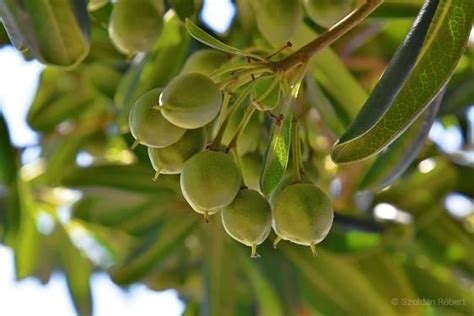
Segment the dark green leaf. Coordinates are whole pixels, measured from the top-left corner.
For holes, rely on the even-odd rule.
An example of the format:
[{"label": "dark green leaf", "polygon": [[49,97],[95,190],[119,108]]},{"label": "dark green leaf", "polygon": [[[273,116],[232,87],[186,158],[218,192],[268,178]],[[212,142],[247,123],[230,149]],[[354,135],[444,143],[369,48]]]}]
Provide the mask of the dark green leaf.
[{"label": "dark green leaf", "polygon": [[123,285],[138,281],[148,273],[154,266],[158,264],[177,248],[182,246],[183,240],[188,236],[199,219],[199,218],[190,214],[187,216],[177,217],[168,219],[164,225],[150,240],[133,251],[125,261],[118,266],[112,267],[111,274],[114,282]]},{"label": "dark green leaf", "polygon": [[272,130],[271,138],[266,150],[262,164],[260,178],[260,186],[264,195],[268,195],[278,186],[286,171],[288,163],[291,143],[291,132],[294,97],[290,95],[284,100],[283,109],[284,118],[281,126],[273,125]]},{"label": "dark green leaf", "polygon": [[405,131],[402,135],[383,152],[380,155],[367,172],[361,181],[359,188],[362,190],[379,190],[389,185],[405,172],[423,147],[428,136],[429,132],[438,112],[441,102],[443,98],[444,92],[441,92],[433,101],[428,108],[409,129]]},{"label": "dark green leaf", "polygon": [[[472,20],[474,12],[474,3],[469,0],[461,1],[441,0],[421,52],[413,69],[405,82],[400,82],[398,77],[392,77],[392,70],[394,75],[400,73],[400,69],[405,68],[413,56],[411,52],[405,53],[406,47],[411,47],[410,42],[405,42],[400,51],[389,67],[379,85],[375,90],[371,97],[347,132],[341,138],[333,150],[332,157],[335,162],[342,163],[355,161],[367,158],[379,152],[395,140],[424,110],[447,82],[451,75],[463,52],[470,33]],[[409,38],[413,37],[420,28],[415,25],[415,30]],[[400,64],[406,58],[398,58],[405,55],[411,57],[406,61]],[[391,87],[403,84],[400,90]],[[419,43],[411,49],[416,49]]]},{"label": "dark green leaf", "polygon": [[152,179],[154,173],[151,167],[147,167],[142,165],[103,165],[101,166],[95,166],[84,168],[76,168],[68,172],[66,172],[62,180],[63,185],[74,187],[88,187],[101,186],[122,189],[130,191],[136,191],[144,193],[153,193],[162,190],[167,190],[171,192],[179,192],[179,188],[178,179],[174,176],[166,176],[161,177],[154,183]]},{"label": "dark green leaf", "polygon": [[89,27],[86,0],[68,1],[36,0],[25,0],[20,3],[16,0],[5,0],[0,2],[0,13],[10,37],[15,46],[20,50],[25,47],[40,61],[46,64],[71,68],[77,66],[87,55],[89,51]]},{"label": "dark green leaf", "polygon": [[88,259],[75,247],[67,233],[60,225],[57,228],[62,236],[61,241],[61,250],[59,254],[66,276],[67,285],[75,307],[79,315],[92,315],[92,297],[90,283],[89,284],[92,271],[92,266]]},{"label": "dark green leaf", "polygon": [[189,19],[186,19],[185,24],[188,31],[195,39],[211,47],[231,54],[254,58],[258,60],[265,61],[265,59],[257,55],[251,54],[239,49],[228,45],[213,37],[206,32],[200,28]]}]

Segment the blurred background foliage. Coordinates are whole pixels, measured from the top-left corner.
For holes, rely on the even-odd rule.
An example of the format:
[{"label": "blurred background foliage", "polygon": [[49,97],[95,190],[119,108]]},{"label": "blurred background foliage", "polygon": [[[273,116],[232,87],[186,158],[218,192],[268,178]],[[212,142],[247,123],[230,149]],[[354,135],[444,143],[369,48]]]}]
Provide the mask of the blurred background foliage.
[{"label": "blurred background foliage", "polygon": [[[405,35],[423,1],[387,1],[364,23],[313,58],[300,101],[307,105],[307,142],[305,168],[333,197],[336,216],[335,223],[328,237],[319,247],[319,257],[313,258],[309,250],[283,242],[276,251],[271,246],[273,235],[259,248],[259,260],[249,259],[247,248],[229,239],[215,215],[208,224],[191,210],[181,195],[177,176],[162,175],[157,182],[151,182],[153,172],[144,148],[129,151],[132,139],[127,130],[127,111],[136,99],[151,88],[163,86],[181,71],[189,56],[206,47],[190,38],[184,27],[183,18],[189,17],[225,42],[240,48],[257,46],[273,50],[256,26],[256,12],[251,0],[235,0],[236,16],[226,34],[216,34],[199,17],[200,1],[168,0],[163,30],[152,49],[131,58],[118,52],[110,41],[107,28],[112,2],[90,0],[88,13],[90,51],[79,66],[66,70],[50,65],[44,69],[28,115],[28,124],[40,134],[41,156],[25,165],[20,160],[25,148],[12,147],[5,119],[0,115],[0,242],[14,249],[16,276],[20,280],[33,275],[46,284],[53,271],[64,271],[78,314],[91,314],[92,306],[89,278],[96,271],[108,272],[116,284],[125,287],[140,281],[153,290],[176,289],[186,306],[185,315],[471,315],[474,311],[473,279],[474,275],[474,168],[474,49],[472,41],[449,83],[429,139],[405,173],[389,187],[373,191],[358,191],[359,183],[373,160],[337,167],[329,158],[331,147],[357,112]],[[299,22],[291,40],[297,48],[325,29],[305,16]],[[268,135],[260,135],[255,154],[260,156]],[[0,27],[0,46],[11,45],[4,29]],[[458,145],[449,144],[452,134],[457,135]],[[24,50],[25,59],[32,59],[30,53]],[[433,300],[425,305],[416,299]],[[389,168],[393,162],[389,161],[381,168]]]}]

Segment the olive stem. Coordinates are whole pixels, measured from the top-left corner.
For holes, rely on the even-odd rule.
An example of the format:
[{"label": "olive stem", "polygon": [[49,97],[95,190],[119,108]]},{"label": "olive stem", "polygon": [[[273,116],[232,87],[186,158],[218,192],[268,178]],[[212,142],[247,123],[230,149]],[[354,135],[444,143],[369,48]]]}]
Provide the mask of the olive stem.
[{"label": "olive stem", "polygon": [[383,3],[383,0],[366,0],[366,2],[354,10],[332,27],[312,41],[286,57],[278,61],[273,63],[274,71],[286,71],[294,65],[303,63],[303,64],[307,63],[310,58],[319,51],[331,44],[352,29],[357,26],[363,21],[379,6]]},{"label": "olive stem", "polygon": [[319,256],[318,252],[317,251],[314,243],[311,243],[309,246],[311,250],[312,254],[314,257]]},{"label": "olive stem", "polygon": [[251,247],[251,258],[256,259],[260,257],[260,256],[257,252],[257,250],[256,252],[257,246],[254,244],[252,244]]},{"label": "olive stem", "polygon": [[278,244],[282,239],[281,237],[277,236],[273,243],[273,248],[276,249]]},{"label": "olive stem", "polygon": [[241,92],[241,93],[228,112],[221,126],[220,126],[216,136],[212,142],[209,148],[213,150],[218,150],[230,119],[236,112],[242,103],[251,91],[251,87],[249,84],[249,86],[245,88],[245,90]]},{"label": "olive stem", "polygon": [[240,137],[251,118],[256,109],[256,108],[252,103],[246,110],[244,115],[235,132],[231,140],[227,146],[227,151],[231,149],[235,146],[237,145],[238,138]]},{"label": "olive stem", "polygon": [[293,120],[292,129],[292,157],[293,171],[296,177],[297,181],[301,181],[301,165],[300,167],[301,159],[301,150],[300,146],[299,127],[298,121],[295,117]]},{"label": "olive stem", "polygon": [[158,180],[160,173],[159,171],[156,171],[152,179],[153,182],[156,182]]},{"label": "olive stem", "polygon": [[140,144],[140,140],[136,139],[132,144],[130,147],[130,148],[132,151]]}]

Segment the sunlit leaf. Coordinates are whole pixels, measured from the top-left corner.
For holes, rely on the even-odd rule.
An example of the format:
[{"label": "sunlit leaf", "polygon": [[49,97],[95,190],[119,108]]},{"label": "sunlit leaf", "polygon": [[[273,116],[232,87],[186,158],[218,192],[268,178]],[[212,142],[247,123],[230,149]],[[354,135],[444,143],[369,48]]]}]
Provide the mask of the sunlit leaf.
[{"label": "sunlit leaf", "polygon": [[[430,30],[414,68],[409,74],[406,81],[399,81],[397,76],[391,77],[404,69],[409,62],[403,58],[409,42],[405,43],[389,68],[373,94],[349,129],[340,139],[333,150],[332,157],[335,162],[342,163],[360,160],[371,156],[379,152],[395,140],[419,116],[449,79],[464,50],[471,28],[474,6],[473,1],[463,1],[441,0],[437,8],[435,16],[430,26]],[[418,30],[422,30],[419,23],[415,25],[415,30],[411,33],[414,37]],[[406,55],[411,56],[414,48],[419,47],[419,41]]]},{"label": "sunlit leaf", "polygon": [[75,67],[86,57],[89,51],[89,26],[87,12],[87,0],[79,0],[74,2],[45,0],[28,0],[21,3],[15,0],[0,1],[0,13],[10,37],[15,46],[19,49],[27,48],[38,60],[46,64],[65,67]]},{"label": "sunlit leaf", "polygon": [[210,35],[195,24],[190,19],[186,19],[185,24],[188,31],[195,39],[213,48],[232,54],[248,57],[254,58],[258,60],[265,61],[265,59],[257,55],[251,54],[237,48],[230,46],[215,38]]},{"label": "sunlit leaf", "polygon": [[380,155],[367,172],[361,181],[360,190],[377,190],[389,185],[405,172],[423,147],[428,136],[429,132],[438,112],[444,94],[442,91],[433,101],[428,108],[407,131],[393,143]]},{"label": "sunlit leaf", "polygon": [[288,163],[291,143],[292,110],[292,106],[294,102],[294,98],[292,96],[288,96],[286,100],[284,101],[283,112],[284,117],[281,126],[276,124],[272,127],[272,131],[270,141],[268,144],[262,164],[260,178],[260,186],[264,195],[268,195],[278,186],[286,171]]}]

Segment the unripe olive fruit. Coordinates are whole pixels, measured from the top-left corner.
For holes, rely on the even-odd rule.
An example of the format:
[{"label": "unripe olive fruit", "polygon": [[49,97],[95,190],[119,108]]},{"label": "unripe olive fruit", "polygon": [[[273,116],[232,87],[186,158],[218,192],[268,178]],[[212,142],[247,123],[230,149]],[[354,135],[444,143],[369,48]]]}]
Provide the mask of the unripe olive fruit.
[{"label": "unripe olive fruit", "polygon": [[240,165],[243,179],[245,185],[249,188],[260,192],[260,171],[262,160],[262,156],[255,152],[253,153],[248,153],[241,157],[240,161]]},{"label": "unripe olive fruit", "polygon": [[136,139],[136,143],[140,143],[147,146],[154,147],[165,147],[176,143],[184,134],[186,130],[174,125],[165,119],[160,111],[153,108],[153,107],[157,106],[160,94],[162,90],[160,89],[153,89],[146,93],[138,99],[132,107],[129,114],[129,126],[132,136]]},{"label": "unripe olive fruit", "polygon": [[268,236],[271,230],[271,209],[268,201],[256,191],[247,189],[240,190],[232,203],[222,209],[221,216],[222,222],[226,232],[234,239],[252,248],[251,257],[257,257],[256,246],[262,243]]},{"label": "unripe olive fruit", "polygon": [[300,1],[292,0],[258,0],[251,3],[254,5],[257,25],[259,30],[262,34],[275,48],[279,48],[285,45],[290,40],[302,18],[302,10]]},{"label": "unripe olive fruit", "polygon": [[240,171],[235,163],[230,156],[222,152],[209,151],[205,151],[197,154],[192,157],[185,163],[181,173],[180,181],[182,194],[195,211],[206,216],[215,213],[232,202],[239,190],[241,183],[241,178]]},{"label": "unripe olive fruit", "polygon": [[109,26],[109,34],[115,46],[122,52],[128,54],[134,54],[141,51],[147,51],[154,45],[161,32],[163,24],[163,17],[164,9],[163,0],[116,0],[115,4],[112,11]]},{"label": "unripe olive fruit", "polygon": [[323,240],[328,233],[332,225],[333,219],[333,211],[330,199],[325,193],[313,184],[305,183],[295,183],[288,186],[276,194],[275,198],[272,202],[273,220],[273,228],[279,239],[288,240],[297,244],[310,246],[315,255],[315,245]]},{"label": "unripe olive fruit", "polygon": [[192,54],[186,61],[181,71],[182,74],[189,73],[200,73],[208,76],[220,68],[229,60],[229,56],[223,52],[212,49],[202,49]]},{"label": "unripe olive fruit", "polygon": [[156,173],[154,180],[158,179],[159,174],[177,174],[181,172],[185,162],[195,154],[201,151],[205,148],[207,139],[205,128],[198,128],[200,129],[188,130],[179,141],[170,146],[162,148],[156,148],[148,147],[148,154],[153,167],[155,169]]},{"label": "unripe olive fruit", "polygon": [[351,11],[353,6],[353,0],[304,0],[304,4],[306,11],[311,19],[316,23],[324,27],[328,28],[332,26],[336,23]]},{"label": "unripe olive fruit", "polygon": [[191,129],[202,127],[212,121],[218,115],[222,101],[222,95],[217,85],[208,77],[199,73],[189,73],[180,75],[171,80],[164,89],[160,97],[160,108],[164,117],[172,123],[182,128]]},{"label": "unripe olive fruit", "polygon": [[257,107],[261,111],[266,111],[274,109],[279,103],[281,98],[282,93],[279,78],[272,76],[264,76],[254,80],[253,87],[251,96],[253,105]]}]

